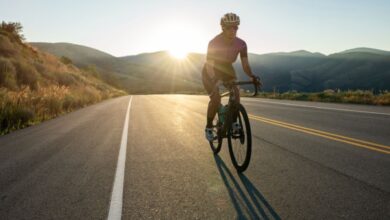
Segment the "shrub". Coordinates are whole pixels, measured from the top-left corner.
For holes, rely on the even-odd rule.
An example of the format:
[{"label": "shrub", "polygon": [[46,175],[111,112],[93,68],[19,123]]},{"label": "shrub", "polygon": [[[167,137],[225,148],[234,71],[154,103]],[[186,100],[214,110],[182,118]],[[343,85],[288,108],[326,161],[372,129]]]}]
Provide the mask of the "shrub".
[{"label": "shrub", "polygon": [[62,60],[60,61],[66,65],[71,64],[73,63],[71,59],[65,56],[61,56],[60,60]]},{"label": "shrub", "polygon": [[381,92],[378,96],[377,95],[375,100],[374,102],[375,104],[380,105],[390,105],[390,92],[386,91],[383,91],[385,92]]},{"label": "shrub", "polygon": [[342,101],[348,103],[357,103],[368,104],[372,104],[374,99],[374,96],[372,91],[366,91],[358,90],[354,91],[348,90],[350,91],[345,92],[343,96]]},{"label": "shrub", "polygon": [[17,88],[16,79],[15,80],[16,72],[15,68],[13,65],[8,59],[0,57],[0,86],[2,86],[13,90]]},{"label": "shrub", "polygon": [[25,39],[22,33],[22,28],[23,30],[21,23],[17,22],[8,22],[8,23],[3,21],[0,26],[0,30],[2,30],[12,35],[15,40],[20,43]]},{"label": "shrub", "polygon": [[25,100],[25,93],[21,92],[12,92],[4,88],[0,90],[0,134],[6,133],[12,130],[16,129],[21,128],[27,125],[29,121],[31,121],[35,116],[34,112],[30,105],[26,105],[23,100]]},{"label": "shrub", "polygon": [[36,89],[38,84],[37,85],[38,79],[38,74],[34,66],[31,65],[21,61],[19,62],[14,62],[15,67],[16,65],[17,81],[19,86],[23,85],[27,85],[30,86],[31,89]]},{"label": "shrub", "polygon": [[69,73],[56,73],[56,79],[59,85],[69,86],[74,85],[78,84],[77,83],[77,82],[73,74]]},{"label": "shrub", "polygon": [[12,43],[10,42],[9,37],[5,36],[0,34],[0,54],[1,56],[10,57],[14,55],[16,51]]}]

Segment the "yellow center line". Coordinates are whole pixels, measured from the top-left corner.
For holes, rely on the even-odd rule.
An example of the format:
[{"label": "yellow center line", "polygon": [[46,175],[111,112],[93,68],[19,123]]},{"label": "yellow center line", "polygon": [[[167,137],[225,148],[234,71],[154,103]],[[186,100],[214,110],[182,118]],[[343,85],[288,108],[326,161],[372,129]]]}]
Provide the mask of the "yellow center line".
[{"label": "yellow center line", "polygon": [[271,121],[277,123],[283,124],[289,126],[297,127],[298,128],[307,130],[323,134],[340,138],[352,141],[357,142],[364,144],[370,145],[390,150],[390,146],[387,146],[371,142],[357,139],[340,135],[323,131],[309,128],[297,125],[284,122],[271,119],[254,115],[248,115],[252,117],[257,117],[257,118],[266,120]]},{"label": "yellow center line", "polygon": [[[292,124],[274,120],[262,117],[249,114],[249,117],[252,119],[264,122],[278,126],[306,133],[322,137],[333,140],[350,144],[356,146],[368,149],[387,154],[390,154],[390,151],[389,151],[385,149],[389,149],[389,146],[382,145],[370,142],[357,139],[344,136],[331,133],[318,130],[304,127]],[[379,149],[381,148],[386,148],[384,149]]]}]

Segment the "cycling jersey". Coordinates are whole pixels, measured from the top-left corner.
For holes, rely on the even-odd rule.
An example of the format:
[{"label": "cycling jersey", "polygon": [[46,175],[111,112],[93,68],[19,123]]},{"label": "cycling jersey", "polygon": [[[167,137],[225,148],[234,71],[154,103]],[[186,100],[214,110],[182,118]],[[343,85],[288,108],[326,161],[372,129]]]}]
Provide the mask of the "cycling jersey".
[{"label": "cycling jersey", "polygon": [[236,77],[234,69],[231,63],[235,62],[239,53],[241,58],[248,56],[247,51],[247,47],[245,41],[237,37],[233,41],[231,44],[226,43],[222,32],[209,42],[207,54],[207,60],[211,60],[214,61],[214,70],[216,78],[224,81],[227,80],[235,79]]}]

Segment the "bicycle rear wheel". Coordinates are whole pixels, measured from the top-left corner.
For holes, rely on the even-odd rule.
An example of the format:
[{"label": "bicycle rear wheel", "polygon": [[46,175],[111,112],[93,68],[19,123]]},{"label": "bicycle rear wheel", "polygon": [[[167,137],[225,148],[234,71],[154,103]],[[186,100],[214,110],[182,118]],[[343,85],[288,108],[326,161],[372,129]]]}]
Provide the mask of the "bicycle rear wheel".
[{"label": "bicycle rear wheel", "polygon": [[252,141],[251,130],[249,121],[248,116],[244,107],[240,103],[238,110],[234,117],[232,121],[232,125],[228,132],[228,141],[229,151],[231,158],[232,162],[234,166],[238,172],[242,172],[246,170],[249,165],[251,154]]},{"label": "bicycle rear wheel", "polygon": [[218,154],[221,149],[222,145],[222,140],[223,140],[221,132],[221,126],[218,120],[216,119],[215,118],[213,122],[213,127],[214,139],[213,141],[209,141],[210,145],[211,148],[214,154]]}]

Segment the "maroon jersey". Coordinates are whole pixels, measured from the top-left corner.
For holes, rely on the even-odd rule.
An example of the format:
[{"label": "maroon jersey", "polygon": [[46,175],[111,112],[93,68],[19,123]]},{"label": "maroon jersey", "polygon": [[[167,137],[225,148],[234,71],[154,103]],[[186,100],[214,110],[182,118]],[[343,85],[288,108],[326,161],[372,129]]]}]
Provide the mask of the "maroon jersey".
[{"label": "maroon jersey", "polygon": [[237,37],[233,41],[231,44],[226,43],[223,37],[223,34],[219,34],[213,39],[209,42],[207,54],[207,60],[214,60],[214,70],[217,78],[223,80],[235,79],[236,78],[234,69],[231,63],[235,62],[239,53],[241,58],[247,57],[247,47],[245,41]]}]

